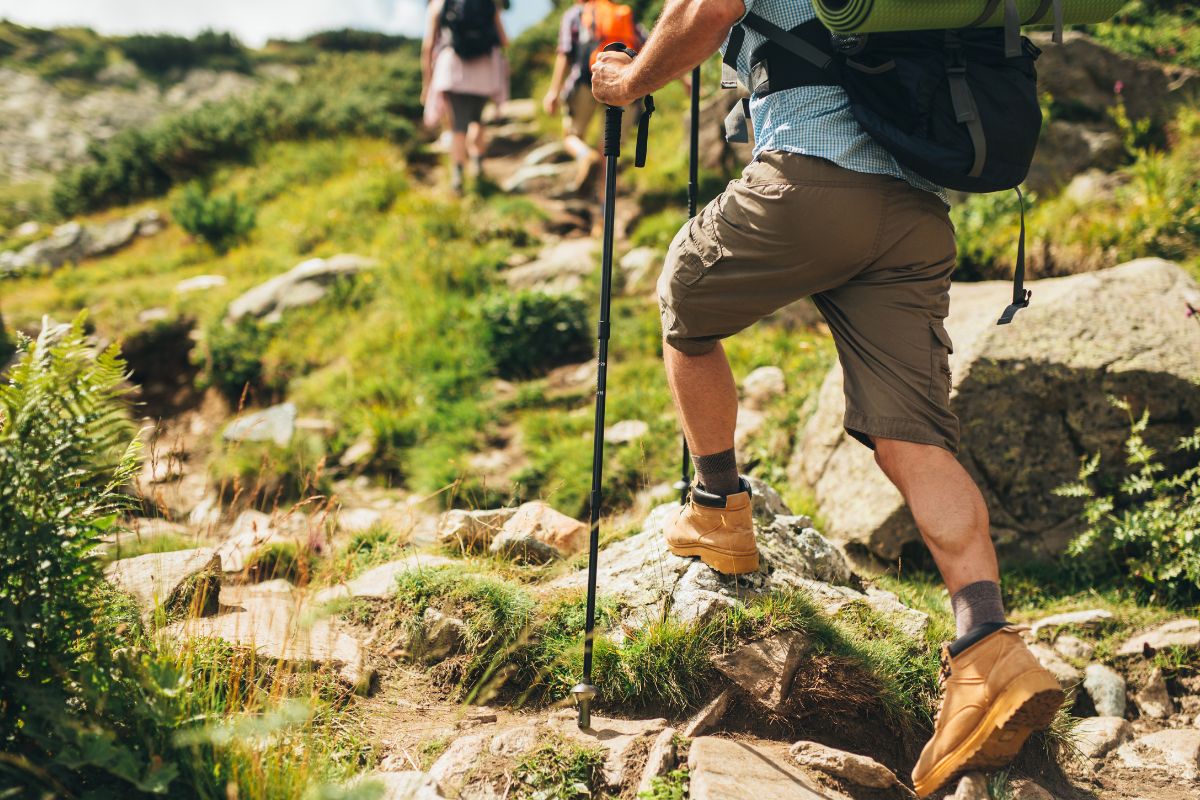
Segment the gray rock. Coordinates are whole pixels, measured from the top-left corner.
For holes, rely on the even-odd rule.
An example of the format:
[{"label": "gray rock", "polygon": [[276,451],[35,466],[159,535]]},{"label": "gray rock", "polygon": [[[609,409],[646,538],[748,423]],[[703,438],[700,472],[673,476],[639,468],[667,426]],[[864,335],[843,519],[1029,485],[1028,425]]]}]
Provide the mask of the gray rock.
[{"label": "gray rock", "polygon": [[1123,718],[1126,710],[1126,683],[1123,677],[1110,667],[1100,664],[1091,664],[1086,667],[1083,685],[1093,703],[1099,717]]},{"label": "gray rock", "polygon": [[[750,476],[744,476],[750,485],[752,494],[752,512],[756,520],[761,523],[770,523],[776,516],[793,516],[791,511],[777,491],[767,483],[758,478]],[[811,528],[812,522],[810,517],[795,517],[796,524]]]},{"label": "gray rock", "polygon": [[801,766],[821,771],[853,784],[870,788],[885,789],[897,784],[897,778],[889,769],[869,757],[840,750],[811,741],[799,741],[792,745],[790,752],[794,760]]},{"label": "gray rock", "polygon": [[492,540],[502,529],[504,525],[516,512],[516,507],[490,510],[469,510],[454,509],[444,513],[438,523],[437,540],[444,543],[453,543],[465,549],[474,550],[486,549],[490,545]]},{"label": "gray rock", "polygon": [[228,573],[242,573],[251,564],[253,555],[262,547],[272,543],[296,541],[296,537],[290,535],[269,515],[253,510],[248,510],[241,513],[230,527],[224,539],[218,547],[217,552],[221,559],[224,570]]},{"label": "gray rock", "polygon": [[768,711],[779,712],[790,696],[792,682],[801,661],[808,652],[809,642],[807,635],[797,631],[785,631],[765,639],[748,643],[729,654],[713,659],[715,668],[754,702],[762,704]]},{"label": "gray rock", "polygon": [[693,800],[799,800],[849,800],[845,795],[820,784],[803,771],[788,763],[786,752],[772,752],[750,742],[705,736],[694,740],[689,748],[688,767],[690,778],[689,797]]},{"label": "gray rock", "polygon": [[522,167],[531,167],[551,163],[560,163],[572,160],[561,141],[555,140],[539,146],[530,151],[522,160]]},{"label": "gray rock", "polygon": [[576,713],[571,709],[551,715],[547,723],[549,729],[568,739],[591,748],[602,748],[605,752],[605,760],[602,768],[606,783],[611,789],[618,789],[626,783],[626,770],[631,754],[641,748],[646,740],[652,740],[668,727],[666,720],[659,718],[640,720],[629,720],[592,716],[590,728],[581,730],[578,726]]},{"label": "gray rock", "polygon": [[489,752],[495,756],[505,758],[512,758],[533,750],[536,745],[542,728],[539,723],[533,723],[512,728],[496,734],[489,744]]},{"label": "gray rock", "polygon": [[1082,754],[1090,758],[1100,758],[1132,737],[1133,729],[1129,722],[1122,717],[1110,716],[1099,716],[1081,719],[1073,730],[1075,743]]},{"label": "gray rock", "polygon": [[1055,800],[1054,796],[1040,785],[1027,778],[1018,778],[1010,782],[1008,787],[1010,800]]},{"label": "gray rock", "polygon": [[191,278],[185,279],[176,284],[174,291],[178,294],[186,294],[199,291],[207,291],[225,286],[228,279],[221,275],[200,275]]},{"label": "gray rock", "polygon": [[1167,729],[1143,735],[1121,746],[1117,751],[1117,756],[1123,765],[1131,769],[1152,771],[1167,775],[1178,781],[1195,781],[1200,778],[1200,729]]},{"label": "gray rock", "polygon": [[1052,673],[1064,690],[1070,690],[1081,682],[1082,676],[1079,670],[1064,660],[1054,651],[1042,645],[1034,644],[1030,646],[1030,650],[1041,665]]},{"label": "gray rock", "polygon": [[[1184,293],[1197,291],[1197,284],[1179,266],[1157,259],[1143,259],[1103,272],[1033,282],[1034,303],[1021,313],[1020,325],[995,326],[996,315],[1011,300],[1011,283],[955,284],[947,327],[956,347],[951,359],[955,387],[951,404],[962,423],[961,459],[985,495],[1002,556],[1009,558],[1047,558],[1059,554],[1080,528],[1079,501],[1054,495],[1046,489],[1076,480],[1080,457],[1101,453],[1101,471],[1106,479],[1123,463],[1122,446],[1128,434],[1128,417],[1105,400],[1111,395],[1129,398],[1136,408],[1149,407],[1151,423],[1146,433],[1150,445],[1166,449],[1190,429],[1182,420],[1200,418],[1200,397],[1193,382],[1200,378],[1200,326],[1180,312]],[[841,369],[835,367],[819,392],[818,408],[806,426],[790,470],[793,479],[812,488],[830,540],[889,560],[898,558],[904,545],[920,537],[899,493],[877,467],[870,451],[844,433]]]},{"label": "gray rock", "polygon": [[615,444],[626,444],[635,442],[649,433],[649,425],[641,420],[631,419],[618,422],[605,430],[604,437],[606,443]]},{"label": "gray rock", "polygon": [[675,744],[676,728],[668,727],[662,730],[654,741],[648,753],[636,791],[639,796],[644,792],[650,792],[654,779],[670,772],[675,766],[677,758],[677,749]]},{"label": "gray rock", "polygon": [[742,394],[744,401],[750,408],[760,410],[786,391],[786,382],[783,370],[775,366],[764,366],[754,370],[743,379],[742,386]]},{"label": "gray rock", "polygon": [[45,266],[55,270],[64,264],[77,262],[83,258],[87,240],[87,232],[80,223],[72,221],[56,227],[49,236],[26,246],[21,251],[0,253],[0,274],[17,272],[37,266]]},{"label": "gray rock", "polygon": [[623,283],[628,287],[636,288],[646,286],[656,280],[663,263],[663,255],[657,248],[642,246],[631,249],[620,258],[619,264],[623,277]]},{"label": "gray rock", "polygon": [[317,258],[304,261],[292,269],[249,290],[231,303],[226,315],[226,322],[232,324],[244,318],[260,319],[268,323],[278,321],[287,310],[314,304],[324,297],[330,285],[340,279],[348,279],[364,271],[375,268],[378,262],[358,255],[340,254],[327,259]]},{"label": "gray rock", "polygon": [[467,626],[463,620],[450,616],[431,607],[425,609],[422,616],[419,634],[408,642],[408,657],[427,665],[437,663],[460,650],[467,634]]},{"label": "gray rock", "polygon": [[297,409],[293,403],[288,402],[262,410],[241,415],[232,421],[224,430],[223,437],[230,441],[272,442],[281,447],[286,446],[293,438],[296,428]]},{"label": "gray rock", "polygon": [[734,696],[734,690],[726,689],[692,716],[685,725],[681,733],[684,739],[693,739],[715,728],[722,720]]},{"label": "gray rock", "polygon": [[1118,655],[1136,655],[1144,653],[1145,649],[1158,650],[1170,647],[1181,647],[1191,649],[1200,648],[1200,619],[1181,619],[1166,623],[1148,631],[1136,635],[1127,640],[1118,650]]},{"label": "gray rock", "polygon": [[570,163],[543,163],[535,165],[526,165],[521,167],[511,176],[502,183],[502,189],[507,193],[546,193],[553,194],[563,192],[569,188],[574,177],[575,165]]},{"label": "gray rock", "polygon": [[438,790],[441,796],[458,798],[485,753],[491,737],[491,733],[476,733],[458,737],[439,757],[430,768],[428,774],[429,783]]},{"label": "gray rock", "polygon": [[1083,661],[1090,660],[1095,651],[1095,646],[1075,636],[1064,634],[1055,638],[1053,646],[1056,651],[1065,658]]},{"label": "gray rock", "polygon": [[[828,549],[817,541],[818,533],[810,529],[787,524],[756,524],[761,567],[758,572],[733,578],[716,573],[697,559],[681,558],[668,552],[661,534],[663,522],[679,506],[673,503],[657,507],[647,518],[642,532],[606,547],[598,565],[598,582],[606,595],[621,599],[625,625],[636,629],[667,614],[689,621],[709,619],[740,602],[776,590],[805,590],[813,596],[815,602],[833,613],[847,603],[857,601],[873,605],[878,601],[849,587],[827,583],[816,576],[830,576],[830,559],[810,560],[809,553],[827,553]],[[577,589],[586,586],[586,569],[550,582],[551,589]],[[901,612],[891,618],[902,626],[911,619],[916,624],[928,623],[926,615],[896,603]]]},{"label": "gray rock", "polygon": [[1031,633],[1036,639],[1043,630],[1055,631],[1059,628],[1069,626],[1090,629],[1095,629],[1102,623],[1113,618],[1112,613],[1100,608],[1052,615],[1040,619],[1031,624]]},{"label": "gray rock", "polygon": [[1168,691],[1161,668],[1155,668],[1151,673],[1142,687],[1134,696],[1134,701],[1140,713],[1144,717],[1155,719],[1166,719],[1174,713],[1175,705]]},{"label": "gray rock", "polygon": [[540,541],[529,532],[503,530],[492,540],[488,550],[493,554],[519,563],[534,564],[546,564],[559,558],[560,554],[553,546]]},{"label": "gray rock", "polygon": [[809,573],[815,580],[835,584],[845,584],[850,580],[852,572],[842,552],[834,545],[822,536],[812,527],[810,518],[802,516],[780,516],[775,517],[770,524],[781,537],[790,538],[794,546],[809,567]]},{"label": "gray rock", "polygon": [[978,772],[971,772],[962,776],[953,795],[946,800],[990,800],[986,777]]},{"label": "gray rock", "polygon": [[377,787],[380,793],[377,800],[436,800],[437,794],[427,787],[428,777],[425,773],[411,770],[405,771],[377,771],[370,773],[354,784]]},{"label": "gray rock", "polygon": [[350,581],[320,590],[314,597],[315,602],[322,603],[334,600],[354,598],[384,599],[395,595],[397,578],[402,574],[461,563],[452,559],[432,554],[418,554],[369,569]]},{"label": "gray rock", "polygon": [[599,263],[595,241],[589,238],[565,239],[557,244],[547,245],[533,262],[505,271],[503,276],[509,288],[515,290],[535,290],[553,293],[568,293],[578,290],[586,277],[595,272]]},{"label": "gray rock", "polygon": [[105,568],[105,575],[108,580],[137,599],[145,614],[160,606],[167,609],[175,608],[184,613],[202,614],[215,612],[220,589],[220,578],[217,574],[215,586],[204,577],[221,567],[219,557],[213,548],[203,547],[193,549],[161,553],[153,553],[116,561]]},{"label": "gray rock", "polygon": [[217,638],[254,648],[260,657],[283,663],[299,663],[332,670],[347,684],[360,692],[368,692],[375,684],[375,672],[368,667],[362,647],[356,638],[338,629],[333,621],[321,618],[308,625],[299,613],[301,607],[290,594],[245,592],[237,595],[222,593],[222,602],[237,610],[211,617],[188,619],[170,626],[167,631],[171,636],[193,638]]}]

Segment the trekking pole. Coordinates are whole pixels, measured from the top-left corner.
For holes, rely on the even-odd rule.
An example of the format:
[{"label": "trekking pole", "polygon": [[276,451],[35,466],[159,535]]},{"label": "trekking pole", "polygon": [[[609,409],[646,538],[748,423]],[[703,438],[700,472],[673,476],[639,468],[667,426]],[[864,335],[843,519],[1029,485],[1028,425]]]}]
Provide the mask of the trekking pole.
[{"label": "trekking pole", "polygon": [[[690,143],[688,197],[688,219],[694,218],[697,212],[698,198],[699,123],[701,68],[697,66],[692,70],[690,109]],[[686,503],[691,481],[691,461],[688,442],[684,434],[682,442],[681,476],[675,487],[679,493],[679,501],[681,505]]]},{"label": "trekking pole", "polygon": [[[615,225],[616,175],[621,142],[623,107],[607,106],[605,113],[604,148],[605,162],[605,192],[603,213],[602,271],[599,321],[597,330],[598,346],[598,360],[593,449],[592,480],[590,499],[590,533],[582,681],[571,690],[578,705],[578,724],[581,729],[590,728],[590,704],[599,691],[592,683],[592,670],[600,524],[607,367]],[[644,99],[644,110],[639,123],[635,165],[642,168],[645,163],[649,119],[654,110],[653,98],[648,95]],[[637,53],[619,42],[605,46],[604,51],[623,51],[632,58]]]}]

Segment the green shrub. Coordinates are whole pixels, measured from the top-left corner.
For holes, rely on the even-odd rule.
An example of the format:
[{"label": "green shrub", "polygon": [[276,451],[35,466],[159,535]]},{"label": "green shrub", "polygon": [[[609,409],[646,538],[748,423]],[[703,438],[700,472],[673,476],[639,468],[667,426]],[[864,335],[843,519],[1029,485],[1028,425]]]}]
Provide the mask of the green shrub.
[{"label": "green shrub", "polygon": [[254,208],[241,201],[235,193],[213,195],[197,181],[186,186],[172,209],[173,220],[184,230],[207,243],[219,254],[223,254],[237,244],[247,239],[256,222],[256,212]]},{"label": "green shrub", "polygon": [[1142,0],[1135,0],[1126,4],[1115,20],[1094,27],[1092,33],[1105,45],[1120,52],[1140,58],[1146,58],[1200,69],[1200,11],[1193,2]]},{"label": "green shrub", "polygon": [[1057,489],[1056,494],[1084,499],[1083,519],[1089,527],[1069,545],[1068,556],[1081,559],[1097,574],[1112,580],[1132,580],[1136,590],[1154,602],[1186,607],[1200,600],[1200,427],[1178,441],[1175,452],[1185,460],[1180,469],[1170,471],[1157,452],[1142,438],[1149,421],[1148,411],[1135,419],[1127,402],[1113,399],[1114,405],[1130,413],[1131,432],[1125,444],[1127,472],[1114,493],[1100,488],[1095,480],[1100,460],[1098,455],[1084,461],[1077,482]]},{"label": "green shrub", "polygon": [[322,56],[305,71],[298,85],[274,82],[248,96],[208,104],[199,109],[171,115],[144,129],[130,128],[105,141],[92,144],[88,162],[59,174],[50,197],[59,214],[70,216],[164,194],[172,185],[210,174],[220,164],[249,160],[259,145],[276,141],[359,135],[379,137],[414,147],[419,141],[412,121],[419,117],[419,65],[415,51],[409,48],[385,55],[365,54]]},{"label": "green shrub", "polygon": [[157,77],[201,67],[216,70],[250,71],[252,64],[248,52],[233,34],[205,30],[193,39],[171,34],[138,34],[118,39],[116,45],[123,55],[145,72]]},{"label": "green shrub", "polygon": [[568,295],[553,295],[536,292],[497,295],[482,305],[485,340],[499,375],[506,378],[528,378],[543,374],[553,367],[588,359],[593,355],[588,319],[588,307],[581,299]]},{"label": "green shrub", "polygon": [[219,320],[208,327],[202,346],[195,349],[192,356],[202,368],[200,379],[201,388],[215,387],[235,406],[241,405],[244,396],[249,395],[264,401],[283,387],[267,383],[264,377],[263,357],[272,339],[270,330],[247,316],[231,326]]}]

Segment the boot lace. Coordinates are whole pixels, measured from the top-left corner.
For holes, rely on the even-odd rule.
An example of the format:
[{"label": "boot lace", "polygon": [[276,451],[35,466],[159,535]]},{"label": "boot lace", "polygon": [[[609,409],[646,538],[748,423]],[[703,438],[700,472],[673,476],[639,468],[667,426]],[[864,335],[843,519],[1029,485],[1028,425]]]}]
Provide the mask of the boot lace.
[{"label": "boot lace", "polygon": [[938,683],[939,694],[942,695],[942,701],[939,705],[934,717],[935,729],[940,722],[941,715],[945,704],[944,699],[945,687],[952,673],[949,648],[948,643],[943,643],[941,647],[940,656],[940,665]]}]

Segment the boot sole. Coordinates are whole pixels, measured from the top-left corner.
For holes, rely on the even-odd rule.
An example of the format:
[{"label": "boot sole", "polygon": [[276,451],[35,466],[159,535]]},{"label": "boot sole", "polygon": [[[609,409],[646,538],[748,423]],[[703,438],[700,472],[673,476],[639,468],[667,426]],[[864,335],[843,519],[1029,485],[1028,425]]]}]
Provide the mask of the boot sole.
[{"label": "boot sole", "polygon": [[1024,674],[1011,683],[995,702],[983,720],[965,741],[938,763],[924,779],[914,781],[915,793],[921,798],[927,797],[956,777],[966,772],[994,770],[1011,764],[1031,733],[1049,728],[1066,697],[1051,674],[1039,670]]},{"label": "boot sole", "polygon": [[698,557],[709,567],[720,573],[730,575],[738,575],[756,572],[759,570],[759,555],[757,551],[751,553],[739,554],[729,553],[700,545],[682,546],[675,546],[668,543],[668,549],[674,554],[681,557]]}]

